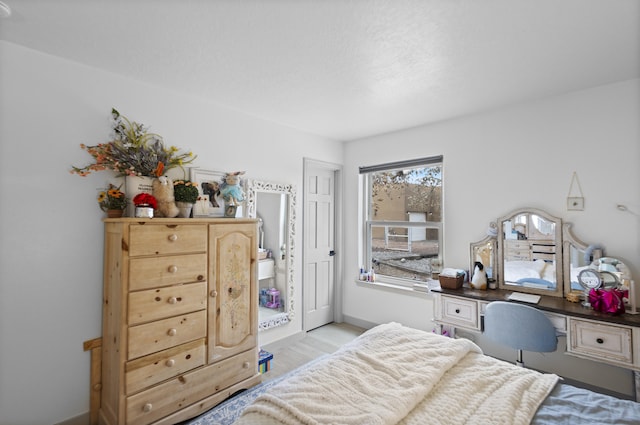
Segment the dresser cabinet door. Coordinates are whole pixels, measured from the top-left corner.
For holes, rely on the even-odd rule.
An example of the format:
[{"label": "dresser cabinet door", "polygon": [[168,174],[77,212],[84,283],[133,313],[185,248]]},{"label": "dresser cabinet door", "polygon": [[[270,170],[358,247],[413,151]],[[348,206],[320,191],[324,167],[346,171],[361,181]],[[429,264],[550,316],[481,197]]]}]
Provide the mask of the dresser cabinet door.
[{"label": "dresser cabinet door", "polygon": [[220,360],[254,347],[257,336],[257,302],[256,260],[257,252],[256,225],[252,223],[219,226],[212,225],[209,232],[210,264],[217,265],[211,268],[209,278],[209,300],[208,357],[209,363]]}]

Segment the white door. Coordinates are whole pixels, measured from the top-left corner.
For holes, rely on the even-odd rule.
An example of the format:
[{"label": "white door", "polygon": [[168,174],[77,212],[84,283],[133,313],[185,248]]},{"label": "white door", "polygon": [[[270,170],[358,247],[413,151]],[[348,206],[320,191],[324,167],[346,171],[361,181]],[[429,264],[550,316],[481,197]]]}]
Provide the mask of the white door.
[{"label": "white door", "polygon": [[335,186],[334,170],[323,167],[317,164],[307,162],[305,166],[304,211],[304,263],[303,286],[304,310],[304,330],[310,330],[334,321],[335,283],[334,267],[335,215]]}]

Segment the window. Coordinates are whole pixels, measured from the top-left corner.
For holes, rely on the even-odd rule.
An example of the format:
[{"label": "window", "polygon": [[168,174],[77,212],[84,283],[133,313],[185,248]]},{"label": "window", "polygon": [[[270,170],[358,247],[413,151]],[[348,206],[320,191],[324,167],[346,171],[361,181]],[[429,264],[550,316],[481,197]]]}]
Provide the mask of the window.
[{"label": "window", "polygon": [[364,232],[363,261],[366,269],[373,269],[376,275],[376,279],[409,286],[415,281],[425,281],[431,277],[431,272],[440,269],[442,263],[443,219],[442,207],[443,191],[443,156],[438,156],[360,168],[364,204],[363,213]]}]

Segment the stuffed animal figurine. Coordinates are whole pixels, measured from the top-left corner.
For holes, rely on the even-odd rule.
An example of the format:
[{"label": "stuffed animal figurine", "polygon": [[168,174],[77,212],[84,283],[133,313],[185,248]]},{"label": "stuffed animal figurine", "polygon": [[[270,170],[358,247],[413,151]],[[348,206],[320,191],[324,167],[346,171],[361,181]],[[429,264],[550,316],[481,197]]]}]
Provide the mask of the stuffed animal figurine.
[{"label": "stuffed animal figurine", "polygon": [[474,267],[474,272],[470,284],[474,289],[487,290],[487,276],[482,263],[480,262],[475,262]]},{"label": "stuffed animal figurine", "polygon": [[233,173],[227,173],[224,179],[223,183],[220,187],[220,192],[226,202],[230,205],[237,205],[245,199],[242,187],[240,185],[240,176],[244,174],[244,172],[235,172]]},{"label": "stuffed animal figurine", "polygon": [[157,177],[153,182],[153,195],[157,201],[157,207],[155,215],[161,217],[173,218],[178,216],[179,210],[175,203],[174,190],[174,186],[172,180],[165,176]]}]

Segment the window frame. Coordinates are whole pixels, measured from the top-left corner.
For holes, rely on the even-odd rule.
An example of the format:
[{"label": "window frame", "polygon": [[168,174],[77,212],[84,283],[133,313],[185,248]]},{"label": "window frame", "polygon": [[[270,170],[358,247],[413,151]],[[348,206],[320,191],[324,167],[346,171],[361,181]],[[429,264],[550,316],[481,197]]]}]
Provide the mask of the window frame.
[{"label": "window frame", "polygon": [[[396,227],[430,229],[438,230],[438,262],[441,266],[444,262],[444,160],[442,155],[381,164],[359,168],[361,193],[361,211],[359,219],[361,223],[362,235],[360,247],[360,264],[364,264],[366,270],[371,268],[373,258],[372,251],[372,233],[374,227]],[[435,166],[440,166],[442,176],[441,185],[441,221],[436,222],[432,221],[418,222],[408,221],[372,220],[373,215],[371,174],[376,172],[393,170],[401,168],[413,168]],[[414,283],[423,281],[386,275],[376,275],[376,282],[402,287],[412,287]]]}]

